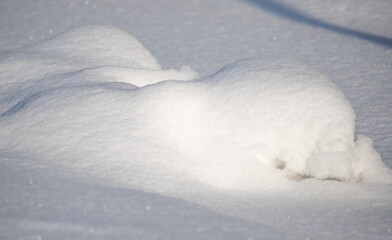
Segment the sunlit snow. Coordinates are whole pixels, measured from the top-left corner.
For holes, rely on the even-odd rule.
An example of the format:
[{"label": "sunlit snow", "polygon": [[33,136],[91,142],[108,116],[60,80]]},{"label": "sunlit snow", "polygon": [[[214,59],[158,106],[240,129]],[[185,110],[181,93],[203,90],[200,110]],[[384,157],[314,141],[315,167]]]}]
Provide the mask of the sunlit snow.
[{"label": "sunlit snow", "polygon": [[[196,181],[212,187],[245,191],[262,189],[266,186],[284,184],[284,177],[290,180],[299,180],[303,178],[334,179],[349,181],[390,181],[390,174],[382,164],[379,156],[372,146],[372,142],[363,135],[354,143],[354,112],[344,95],[327,77],[308,67],[293,61],[249,59],[229,65],[206,79],[184,81],[198,76],[193,72],[162,71],[154,57],[132,36],[111,27],[90,26],[70,31],[44,43],[17,51],[8,55],[11,61],[4,61],[2,68],[8,73],[14,70],[13,77],[2,83],[3,101],[2,107],[15,104],[1,115],[1,150],[11,156],[16,152],[60,168],[65,167],[85,176],[112,181],[114,186],[118,185],[161,192],[174,185],[184,187],[186,181]],[[176,80],[163,81],[165,77]],[[157,83],[148,86],[137,88],[150,83]]]},{"label": "sunlit snow", "polygon": [[[209,42],[190,39],[198,34],[187,31],[190,26],[197,31],[199,25],[167,17],[171,23],[185,24],[177,33],[191,46],[204,46],[205,53],[193,53],[178,44],[174,34],[142,24],[143,31],[135,27],[135,33],[121,24],[99,25],[100,21],[87,21],[64,28],[41,39],[30,38],[31,43],[12,46],[0,52],[0,166],[1,174],[0,237],[7,239],[66,239],[69,235],[76,239],[95,237],[106,239],[130,237],[153,239],[224,239],[388,239],[391,235],[392,172],[388,166],[387,141],[378,146],[371,141],[389,138],[389,132],[365,131],[368,123],[391,115],[381,103],[368,114],[363,103],[389,101],[385,94],[375,94],[391,88],[370,80],[388,76],[389,38],[376,36],[379,32],[368,34],[325,23],[274,1],[233,1],[245,11],[241,21],[229,19],[237,14],[228,4],[220,5],[227,12],[216,18],[207,32],[218,34]],[[354,64],[356,60],[365,67],[367,59],[355,48],[346,50],[358,58],[347,64],[343,63],[349,35],[359,41],[353,45],[363,47],[379,69],[368,67],[366,74]],[[298,53],[286,54],[284,33],[297,29],[310,38],[304,43],[297,41]],[[185,16],[201,22],[207,19],[210,4],[169,2],[168,6],[186,10],[198,6],[204,14],[193,18],[192,12],[180,11]],[[269,21],[271,29],[280,28],[275,20],[284,25],[280,33],[247,26],[247,34],[240,31],[245,25],[234,25],[240,22],[255,24],[260,17]],[[316,55],[308,49],[324,33],[332,49],[337,43],[342,52],[318,50]],[[262,41],[267,46],[263,50],[246,48],[262,38],[263,31],[272,35]],[[137,3],[141,7],[165,17],[164,10],[148,3]],[[237,32],[231,36],[231,28],[218,27],[225,21],[232,23]],[[341,0],[337,8],[343,11],[349,1]],[[334,43],[333,31],[345,37]],[[262,15],[255,14],[257,8],[266,8]],[[94,7],[93,1],[86,1],[81,5]],[[321,28],[320,35],[312,36],[314,29]],[[104,14],[105,4],[96,2]],[[372,9],[383,16],[383,8]],[[368,50],[375,44],[381,45],[374,51]],[[242,44],[242,38],[254,39]],[[12,2],[2,3],[12,9]],[[180,56],[173,65],[173,56]],[[200,55],[209,61],[200,61]]]}]

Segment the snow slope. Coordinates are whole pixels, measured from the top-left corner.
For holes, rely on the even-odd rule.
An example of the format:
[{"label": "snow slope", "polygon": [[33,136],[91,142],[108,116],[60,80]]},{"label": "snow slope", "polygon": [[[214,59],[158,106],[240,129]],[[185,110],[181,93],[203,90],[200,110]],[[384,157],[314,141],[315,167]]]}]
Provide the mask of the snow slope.
[{"label": "snow slope", "polygon": [[[154,238],[269,239],[358,239],[390,239],[392,194],[390,171],[381,161],[370,140],[362,135],[354,135],[354,109],[357,114],[357,132],[371,136],[385,163],[391,167],[390,132],[391,49],[387,25],[391,6],[386,0],[372,6],[366,1],[354,4],[350,1],[338,1],[326,12],[321,1],[306,5],[288,1],[218,1],[168,2],[165,9],[152,1],[128,2],[78,1],[50,3],[46,2],[2,1],[2,16],[1,89],[0,145],[1,155],[2,237],[18,239],[113,237]],[[150,218],[144,213],[152,208],[145,201],[152,201],[159,207],[161,215]],[[114,25],[128,32],[107,26],[78,27],[59,35],[62,31],[89,23]],[[241,58],[264,57],[234,63],[212,75],[220,68]],[[68,195],[87,200],[73,204]],[[143,192],[139,190],[171,196],[177,200]],[[182,200],[200,204],[208,208],[203,209]],[[164,68],[173,68],[181,70],[163,70],[150,49]],[[129,213],[130,217],[113,213],[118,211]],[[193,222],[182,221],[188,215]],[[380,24],[374,26],[374,17]],[[333,83],[317,69],[330,77]],[[129,34],[134,34],[143,44]],[[93,205],[100,200],[103,205]]]}]

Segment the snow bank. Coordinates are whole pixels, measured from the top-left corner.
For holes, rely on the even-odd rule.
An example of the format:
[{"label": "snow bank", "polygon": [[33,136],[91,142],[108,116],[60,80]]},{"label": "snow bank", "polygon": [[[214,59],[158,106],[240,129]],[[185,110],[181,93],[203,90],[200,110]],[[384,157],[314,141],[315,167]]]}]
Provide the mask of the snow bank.
[{"label": "snow bank", "polygon": [[268,189],[278,189],[305,178],[330,179],[348,181],[391,182],[391,171],[383,164],[370,139],[364,136],[354,137],[355,113],[344,95],[327,77],[308,67],[291,60],[272,60],[250,59],[233,63],[208,78],[190,81],[174,81],[196,79],[197,75],[188,66],[178,70],[162,70],[157,61],[135,38],[115,28],[100,26],[88,26],[69,31],[41,44],[1,54],[0,73],[1,81],[0,154],[4,156],[31,159],[29,164],[51,166],[60,173],[98,183],[161,192],[183,192],[205,186],[222,189],[246,191],[260,191]]}]

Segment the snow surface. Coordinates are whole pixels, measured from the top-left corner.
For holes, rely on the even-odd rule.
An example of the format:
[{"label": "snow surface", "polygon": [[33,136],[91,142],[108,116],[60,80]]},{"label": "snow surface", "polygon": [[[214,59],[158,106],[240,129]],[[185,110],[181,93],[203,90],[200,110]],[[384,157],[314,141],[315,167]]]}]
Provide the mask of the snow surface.
[{"label": "snow surface", "polygon": [[390,104],[391,46],[389,23],[391,4],[387,1],[371,2],[342,0],[326,10],[322,2],[302,3],[287,1],[168,1],[163,8],[154,1],[127,2],[119,1],[61,1],[55,2],[3,1],[0,27],[2,31],[0,61],[0,108],[1,236],[6,239],[130,238],[137,239],[390,239],[392,224],[392,196],[391,171],[382,161],[367,135],[376,140],[375,145],[385,163],[391,167],[390,137],[392,128]]}]

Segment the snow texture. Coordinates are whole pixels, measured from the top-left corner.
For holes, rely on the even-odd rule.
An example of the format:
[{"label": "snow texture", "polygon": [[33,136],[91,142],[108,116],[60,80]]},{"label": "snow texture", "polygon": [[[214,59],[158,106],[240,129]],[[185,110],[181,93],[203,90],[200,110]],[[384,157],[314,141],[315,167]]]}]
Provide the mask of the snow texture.
[{"label": "snow texture", "polygon": [[[8,54],[2,66],[3,71],[13,75],[10,82],[3,81],[2,88],[5,110],[10,102],[17,103],[1,114],[1,151],[11,156],[17,153],[60,167],[68,168],[85,177],[87,171],[91,180],[97,178],[105,181],[109,178],[115,186],[125,186],[158,192],[172,191],[173,186],[182,186],[173,191],[178,192],[192,181],[217,188],[256,191],[270,185],[278,188],[281,174],[294,181],[309,177],[350,181],[364,181],[391,182],[391,175],[372,146],[372,141],[362,135],[354,142],[354,112],[344,95],[329,79],[316,71],[293,61],[249,59],[237,62],[226,67],[206,79],[185,82],[177,80],[161,81],[164,76],[187,80],[198,76],[190,70],[176,71],[162,71],[155,58],[133,37],[111,27],[89,26],[70,31],[46,42]],[[136,88],[153,83],[157,84]]]},{"label": "snow texture", "polygon": [[[0,5],[14,14],[0,14],[2,35],[0,61],[0,238],[9,239],[106,239],[110,238],[179,239],[390,239],[392,226],[392,184],[390,140],[390,81],[391,32],[385,28],[392,5],[384,0],[373,6],[365,0],[354,4],[348,0],[338,0],[332,8],[325,11],[322,2],[302,4],[287,0],[277,1],[200,1],[186,2],[169,0],[165,9],[155,2],[97,1],[60,1],[55,4],[40,0],[32,5],[29,1],[3,1]],[[367,16],[379,23],[357,24]]]}]

